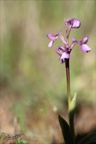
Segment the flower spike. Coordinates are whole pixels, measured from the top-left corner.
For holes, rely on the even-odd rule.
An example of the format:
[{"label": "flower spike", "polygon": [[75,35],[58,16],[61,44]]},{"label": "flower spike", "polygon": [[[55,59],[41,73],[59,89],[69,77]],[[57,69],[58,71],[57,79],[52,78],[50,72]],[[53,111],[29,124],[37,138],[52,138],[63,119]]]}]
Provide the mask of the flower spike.
[{"label": "flower spike", "polygon": [[62,31],[60,30],[58,34],[55,34],[55,35],[51,33],[47,34],[47,36],[50,40],[49,44],[48,45],[49,49],[50,48],[53,46],[55,39],[56,41],[59,37],[60,39],[63,43],[63,44],[62,46],[58,46],[56,49],[56,53],[60,56],[59,59],[62,63],[66,61],[66,59],[70,59],[70,54],[73,49],[73,48],[76,44],[80,45],[80,47],[83,53],[84,52],[90,52],[91,50],[91,49],[86,43],[88,42],[89,38],[87,36],[83,38],[79,41],[77,40],[73,37],[72,40],[71,45],[69,45],[69,36],[72,28],[78,28],[82,25],[81,24],[80,20],[79,20],[75,18],[71,18],[73,19],[69,19],[65,20],[66,34],[65,39],[63,35],[62,36]]}]

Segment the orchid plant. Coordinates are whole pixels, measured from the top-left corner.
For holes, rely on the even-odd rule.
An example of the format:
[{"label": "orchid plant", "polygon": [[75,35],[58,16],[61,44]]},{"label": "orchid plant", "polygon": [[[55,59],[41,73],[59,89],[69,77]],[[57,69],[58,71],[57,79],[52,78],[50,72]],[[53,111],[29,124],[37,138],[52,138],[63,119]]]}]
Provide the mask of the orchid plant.
[{"label": "orchid plant", "polygon": [[[69,37],[71,30],[71,29],[76,28],[74,29],[80,28],[81,24],[80,20],[79,20],[75,18],[70,19],[72,20],[68,19],[64,21],[66,30],[66,36],[65,38],[62,34],[62,31],[56,34],[52,34],[52,33],[47,34],[47,36],[50,40],[48,47],[51,48],[56,40],[59,38],[60,38],[63,43],[63,45],[56,48],[56,52],[59,56],[59,60],[63,63],[65,64],[66,73],[67,89],[68,107],[69,120],[69,124],[66,122],[64,118],[63,118],[59,115],[58,117],[62,132],[65,142],[65,144],[76,144],[75,138],[74,121],[74,117],[76,106],[76,93],[73,97],[73,98],[71,97],[70,86],[70,55],[73,48],[76,44],[79,45],[80,48],[82,52],[87,53],[91,51],[91,49],[87,44],[87,43],[89,39],[87,36],[83,38],[80,40],[78,40],[74,38],[72,38],[72,42],[70,46],[69,41]],[[81,140],[80,141],[78,144],[95,144],[96,142],[96,133],[91,133]]]}]

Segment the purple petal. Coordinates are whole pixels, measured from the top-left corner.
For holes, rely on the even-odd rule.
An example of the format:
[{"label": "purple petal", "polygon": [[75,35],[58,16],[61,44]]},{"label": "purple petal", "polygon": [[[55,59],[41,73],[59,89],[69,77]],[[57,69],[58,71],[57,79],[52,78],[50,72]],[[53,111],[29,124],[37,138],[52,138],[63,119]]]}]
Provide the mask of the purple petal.
[{"label": "purple petal", "polygon": [[58,40],[58,35],[57,34],[55,35],[50,33],[48,34],[47,35],[47,36],[50,40],[55,41],[57,38]]},{"label": "purple petal", "polygon": [[53,45],[54,41],[50,41],[48,45],[48,46],[50,49]]},{"label": "purple petal", "polygon": [[90,52],[91,50],[91,48],[85,44],[82,44],[81,46],[81,50],[84,52]]},{"label": "purple petal", "polygon": [[84,37],[80,42],[81,46],[82,44],[86,44],[88,42],[89,38],[88,37]]},{"label": "purple petal", "polygon": [[57,55],[58,53],[61,57],[63,51],[64,52],[65,52],[65,48],[62,46],[58,46],[56,49]]}]

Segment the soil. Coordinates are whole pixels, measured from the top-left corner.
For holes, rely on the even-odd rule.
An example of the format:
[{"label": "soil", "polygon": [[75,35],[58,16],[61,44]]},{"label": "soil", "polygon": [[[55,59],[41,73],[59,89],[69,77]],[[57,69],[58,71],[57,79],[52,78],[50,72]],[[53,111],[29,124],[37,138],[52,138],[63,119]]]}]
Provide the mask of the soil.
[{"label": "soil", "polygon": [[[57,112],[53,110],[49,111],[42,117],[36,115],[34,111],[35,110],[28,110],[27,108],[26,115],[27,119],[26,120],[26,126],[27,128],[25,133],[22,134],[24,135],[20,135],[21,138],[26,140],[30,143],[28,144],[40,144],[58,144],[62,143],[63,144],[63,139],[60,127],[58,120],[58,116]],[[11,138],[14,137],[17,135],[22,133],[22,131],[20,131],[20,127],[18,119],[12,112],[11,109],[12,106],[15,102],[16,101],[15,96],[13,98],[13,94],[7,91],[7,92],[4,90],[2,90],[0,94],[0,134],[5,134],[6,140],[4,140],[8,143],[5,143],[1,142],[0,144],[15,144],[14,140]],[[75,121],[74,120],[75,125],[76,139],[77,142],[87,134],[94,131],[96,132],[96,105],[94,104],[79,104],[76,110]],[[65,121],[68,121],[68,117],[67,114],[66,109],[59,114],[67,120]],[[10,98],[9,100],[9,96],[10,94]],[[10,105],[10,101],[11,99],[11,103]],[[8,140],[8,136],[10,137]]]}]

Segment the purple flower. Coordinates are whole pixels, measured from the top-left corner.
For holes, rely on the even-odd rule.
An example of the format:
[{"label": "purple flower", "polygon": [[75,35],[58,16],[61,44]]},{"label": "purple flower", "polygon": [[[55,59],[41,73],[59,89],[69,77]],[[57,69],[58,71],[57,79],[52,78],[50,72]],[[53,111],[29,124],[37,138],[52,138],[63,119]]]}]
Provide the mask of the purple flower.
[{"label": "purple flower", "polygon": [[58,39],[58,34],[55,35],[50,33],[46,35],[48,36],[47,37],[51,40],[48,45],[49,49],[50,48],[52,47],[55,40]]},{"label": "purple flower", "polygon": [[88,42],[89,38],[87,37],[85,37],[80,41],[78,43],[81,47],[82,52],[90,52],[91,50],[91,48],[87,45],[85,44]]},{"label": "purple flower", "polygon": [[62,36],[62,32],[61,29],[59,33],[55,35],[50,33],[46,35],[48,36],[47,37],[51,40],[50,41],[48,45],[48,46],[50,49],[53,45],[54,41],[58,39],[59,37],[63,43],[63,44],[62,46],[58,46],[56,49],[57,54],[60,56],[59,59],[62,63],[66,61],[66,59],[70,59],[70,54],[73,48],[76,44],[80,45],[80,47],[83,53],[84,52],[90,52],[91,50],[91,49],[86,43],[88,42],[89,38],[87,36],[83,38],[79,41],[74,38],[72,38],[72,42],[70,46],[69,41],[69,37],[71,30],[71,28],[78,28],[82,25],[81,24],[80,20],[79,20],[75,18],[71,18],[73,19],[69,19],[65,20],[66,33],[66,37],[64,38],[63,34]]},{"label": "purple flower", "polygon": [[91,50],[91,49],[88,45],[84,44],[81,45],[81,50],[84,52],[90,52]]},{"label": "purple flower", "polygon": [[58,46],[56,50],[57,54],[61,55],[60,56],[59,61],[60,59],[62,63],[66,60],[64,59],[69,59],[70,57],[70,51],[69,53],[67,48],[66,50],[66,48],[62,46]]},{"label": "purple flower", "polygon": [[81,25],[81,23],[78,19],[74,18],[70,20],[65,21],[72,26],[70,27],[72,28],[79,28]]}]

